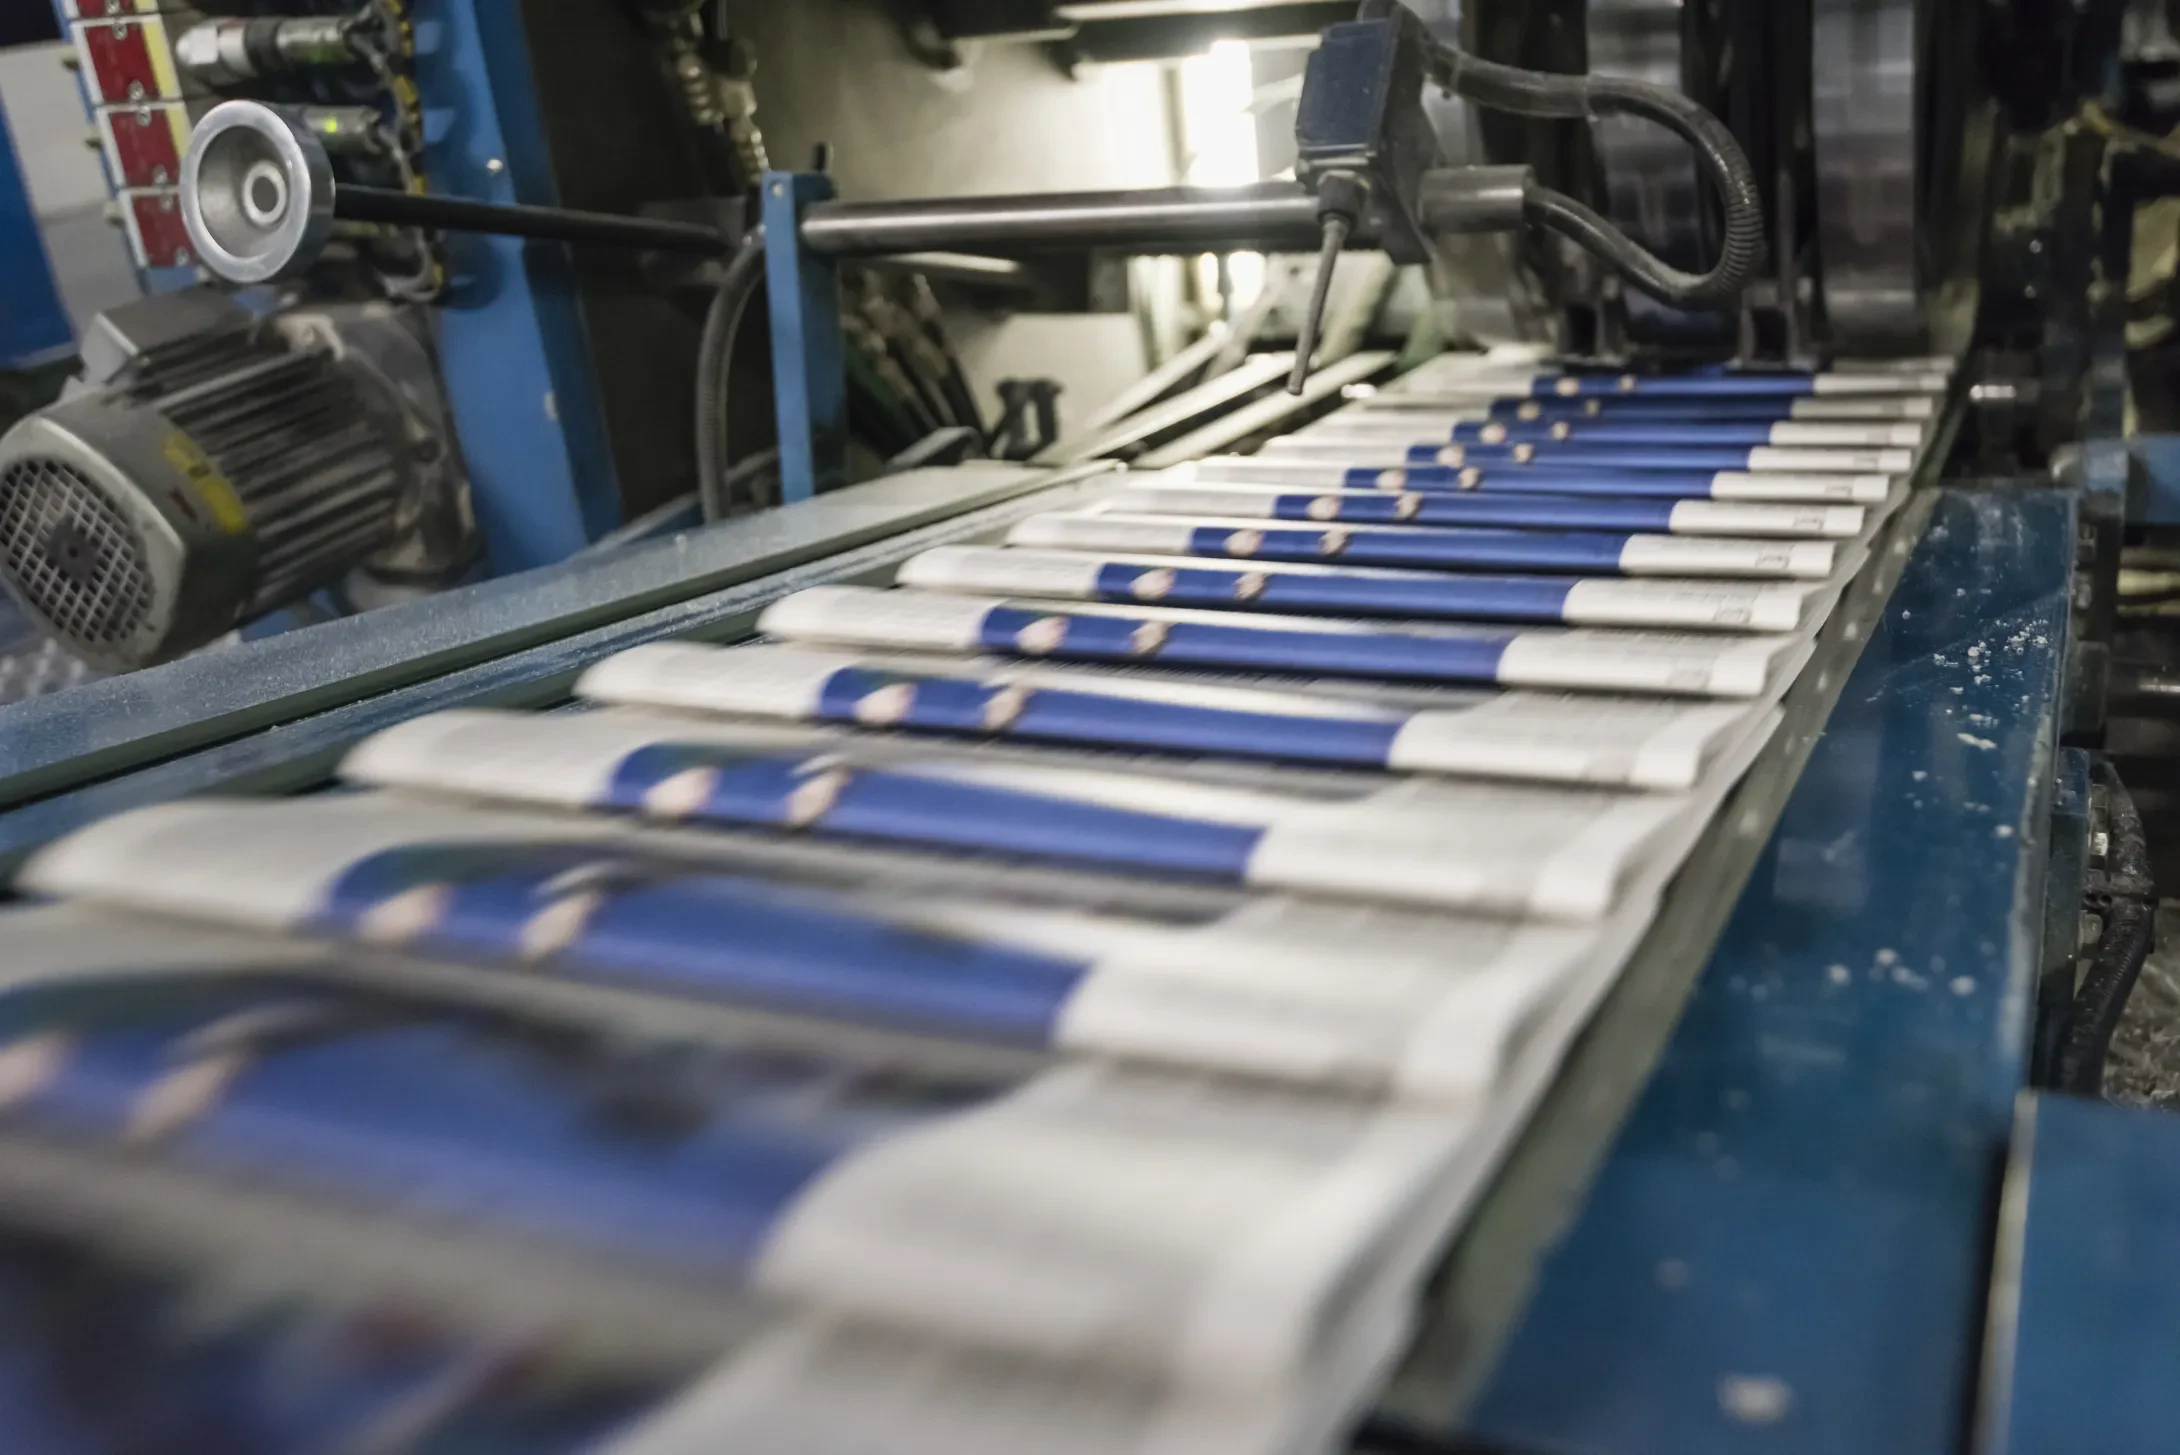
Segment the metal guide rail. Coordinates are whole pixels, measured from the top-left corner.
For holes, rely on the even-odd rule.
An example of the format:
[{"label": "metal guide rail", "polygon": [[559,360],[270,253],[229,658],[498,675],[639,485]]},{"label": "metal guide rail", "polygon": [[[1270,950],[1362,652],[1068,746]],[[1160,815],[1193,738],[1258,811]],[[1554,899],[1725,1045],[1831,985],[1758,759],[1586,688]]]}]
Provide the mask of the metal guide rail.
[{"label": "metal guide rail", "polygon": [[[7,930],[20,989],[0,1004],[0,1206],[33,1237],[65,1242],[90,1221],[154,1272],[103,1292],[142,1319],[209,1280],[238,1313],[206,1334],[236,1374],[218,1412],[350,1437],[393,1421],[568,1450],[1310,1451],[1356,1428],[1411,1345],[1443,1389],[1474,1381],[1518,1299],[1474,1281],[1456,1355],[1425,1283],[1462,1226],[1538,1198],[1548,1164],[1594,1166],[1929,514],[1908,481],[1944,444],[1943,365],[1754,376],[1533,374],[1448,356],[1259,450],[1030,495],[819,570],[806,590],[754,590],[607,626],[626,650],[548,642],[243,745],[115,784],[103,817],[28,856]],[[1549,1098],[1601,1005],[1623,1064],[1574,1130]],[[322,1399],[279,1387],[299,1349],[397,1314],[411,1331],[401,1378],[368,1340],[312,1366]],[[202,785],[300,787],[338,752],[339,792],[134,804]],[[190,1379],[195,1347],[145,1366],[146,1397]],[[1542,1224],[1497,1245],[1526,1267]]]}]

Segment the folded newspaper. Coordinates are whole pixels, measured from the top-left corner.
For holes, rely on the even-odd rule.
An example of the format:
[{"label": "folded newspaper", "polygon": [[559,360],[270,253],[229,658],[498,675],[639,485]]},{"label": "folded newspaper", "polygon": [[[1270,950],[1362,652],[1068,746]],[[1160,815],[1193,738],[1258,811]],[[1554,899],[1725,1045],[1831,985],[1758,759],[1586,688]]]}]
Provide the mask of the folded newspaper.
[{"label": "folded newspaper", "polygon": [[667,641],[629,649],[588,670],[576,685],[579,695],[601,703],[1021,741],[1273,759],[1362,768],[1657,789],[1691,789],[1723,753],[1739,745],[1764,716],[1756,705],[1561,693],[1477,691],[1258,675],[1246,677],[881,653],[846,653],[762,642],[727,648]]},{"label": "folded newspaper", "polygon": [[25,968],[0,1000],[0,1195],[33,1216],[65,1213],[66,1178],[30,1178],[12,1151],[66,1148],[70,1166],[154,1172],[284,1205],[431,1230],[472,1228],[537,1253],[541,1278],[563,1261],[619,1266],[786,1311],[808,1310],[1021,1358],[1072,1363],[1187,1387],[1272,1393],[1325,1367],[1378,1366],[1396,1351],[1454,1184],[1471,1182],[1471,1110],[1081,1062],[1015,1077],[929,1068],[910,1059],[648,1041],[276,968],[139,973],[104,962],[81,924],[42,974]]},{"label": "folded newspaper", "polygon": [[610,1373],[569,1363],[552,1331],[479,1330],[433,1319],[412,1303],[387,1297],[352,1307],[333,1306],[296,1292],[249,1294],[214,1276],[147,1268],[112,1255],[78,1229],[50,1229],[0,1220],[0,1303],[5,1305],[9,1378],[0,1405],[8,1449],[18,1455],[155,1451],[263,1455],[312,1450],[440,1455],[459,1449],[519,1450],[528,1455],[574,1455],[620,1438],[681,1383],[663,1374]]},{"label": "folded newspaper", "polygon": [[773,605],[759,621],[763,631],[785,641],[912,651],[989,652],[1012,656],[1346,676],[1396,680],[1754,699],[1774,695],[1808,658],[1814,640],[1809,633],[1740,635],[1549,628],[1505,629],[1430,621],[1301,617],[841,586],[810,587]]},{"label": "folded newspaper", "polygon": [[1315,435],[1270,442],[1259,455],[1217,458],[1170,468],[1151,478],[1155,483],[1180,487],[1234,485],[1299,489],[1590,496],[1642,499],[1814,505],[1876,504],[1887,498],[1896,482],[1896,473],[1782,471],[1734,468],[1644,469],[1602,463],[1537,460],[1472,460],[1469,446],[1383,440],[1373,436]]},{"label": "folded newspaper", "polygon": [[1269,764],[1180,764],[1132,756],[905,738],[611,709],[541,715],[470,709],[430,715],[382,732],[353,750],[341,771],[351,782],[576,809],[621,811],[670,822],[719,824],[938,847],[1271,889],[1561,920],[1594,920],[1612,912],[1642,868],[1677,854],[1758,743],[1744,742],[1712,792],[1631,794],[1596,788],[1327,771]]},{"label": "folded newspaper", "polygon": [[1622,531],[1688,536],[1719,536],[1824,540],[1856,537],[1869,523],[1869,509],[1855,504],[1745,502],[1726,499],[1628,498],[1570,490],[1539,493],[1435,492],[1407,488],[1404,473],[1397,480],[1315,488],[1273,483],[1173,484],[1161,476],[1130,477],[1130,483],[1108,494],[1097,508],[1101,513],[1206,516],[1251,520],[1565,531]]},{"label": "folded newspaper", "polygon": [[[1423,448],[1446,471],[1478,466],[1490,475],[1520,469],[1672,472],[1692,476],[1724,474],[1781,474],[1900,475],[1913,469],[1918,454],[1914,448],[1845,449],[1753,447],[1696,443],[1589,443],[1579,440],[1531,440],[1497,443],[1449,443],[1443,434],[1437,440],[1393,436],[1407,449]],[[1295,439],[1347,441],[1353,439],[1337,417],[1298,433]],[[1246,478],[1249,469],[1236,465],[1236,474]]]},{"label": "folded newspaper", "polygon": [[1548,532],[1503,529],[1309,526],[1281,529],[1244,517],[1132,515],[1106,512],[1040,514],[1014,525],[1007,540],[1011,546],[1307,563],[1339,562],[1370,566],[1678,577],[1719,577],[1770,580],[1824,580],[1832,574],[1838,550],[1831,542],[1689,537],[1660,533]]},{"label": "folded newspaper", "polygon": [[1057,600],[1168,603],[1178,606],[1430,619],[1756,632],[1794,632],[1826,610],[1823,587],[1811,584],[1505,575],[1275,563],[1236,566],[1214,559],[1016,547],[943,546],[922,552],[900,566],[898,584],[939,592],[1014,594]]}]

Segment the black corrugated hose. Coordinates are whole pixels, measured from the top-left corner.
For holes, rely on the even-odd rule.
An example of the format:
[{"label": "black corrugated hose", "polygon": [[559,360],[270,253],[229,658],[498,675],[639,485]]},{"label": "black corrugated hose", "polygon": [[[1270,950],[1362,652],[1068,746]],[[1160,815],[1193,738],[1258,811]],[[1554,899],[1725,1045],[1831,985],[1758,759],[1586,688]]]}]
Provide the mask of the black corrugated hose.
[{"label": "black corrugated hose", "polygon": [[2154,939],[2155,893],[2143,825],[2135,804],[2108,760],[2101,760],[2095,772],[2107,789],[2108,844],[2102,930],[2090,968],[2076,995],[2071,1020],[2059,1051],[2056,1080],[2061,1090],[2087,1096],[2101,1095],[2106,1058],[2116,1029]]},{"label": "black corrugated hose", "polygon": [[1524,210],[1532,222],[1560,232],[1609,264],[1637,288],[1678,307],[1733,306],[1765,250],[1761,200],[1752,168],[1729,128],[1699,104],[1669,89],[1625,78],[1536,72],[1480,59],[1433,40],[1431,79],[1451,92],[1489,109],[1538,118],[1586,119],[1615,114],[1640,117],[1661,124],[1688,141],[1721,200],[1725,219],[1719,257],[1708,272],[1696,275],[1672,267],[1636,243],[1593,209],[1557,191],[1532,184],[1527,190]]},{"label": "black corrugated hose", "polygon": [[697,367],[695,424],[699,503],[703,520],[715,520],[734,513],[739,480],[730,478],[726,465],[727,375],[737,331],[750,299],[764,279],[764,233],[758,228],[747,236],[727,266],[707,312],[699,344]]}]

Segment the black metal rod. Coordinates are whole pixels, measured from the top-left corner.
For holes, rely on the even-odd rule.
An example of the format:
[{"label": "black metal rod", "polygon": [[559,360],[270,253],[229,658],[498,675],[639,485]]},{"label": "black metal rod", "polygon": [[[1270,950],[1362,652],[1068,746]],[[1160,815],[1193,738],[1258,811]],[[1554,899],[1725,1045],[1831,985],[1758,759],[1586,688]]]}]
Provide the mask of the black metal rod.
[{"label": "black metal rod", "polygon": [[356,222],[513,236],[572,243],[595,243],[657,250],[722,255],[732,250],[733,242],[719,230],[698,224],[523,205],[481,203],[465,199],[343,184],[335,188],[333,210],[337,218]]},{"label": "black metal rod", "polygon": [[871,256],[925,251],[1009,254],[1090,248],[1143,253],[1190,253],[1241,249],[1315,252],[1320,238],[1315,197],[1296,183],[1271,182],[1243,188],[1171,188],[1128,191],[813,204],[805,214],[801,238],[810,252],[834,256]]},{"label": "black metal rod", "polygon": [[[1176,188],[870,203],[821,202],[807,210],[801,231],[806,248],[821,255],[873,257],[915,253],[1013,254],[1095,248],[1150,254],[1232,250],[1315,251],[1320,238],[1315,197],[1294,183],[1271,182],[1243,188]],[[716,229],[699,224],[522,205],[494,204],[389,189],[342,185],[334,192],[333,215],[347,221],[719,255],[731,250],[732,241]]]}]

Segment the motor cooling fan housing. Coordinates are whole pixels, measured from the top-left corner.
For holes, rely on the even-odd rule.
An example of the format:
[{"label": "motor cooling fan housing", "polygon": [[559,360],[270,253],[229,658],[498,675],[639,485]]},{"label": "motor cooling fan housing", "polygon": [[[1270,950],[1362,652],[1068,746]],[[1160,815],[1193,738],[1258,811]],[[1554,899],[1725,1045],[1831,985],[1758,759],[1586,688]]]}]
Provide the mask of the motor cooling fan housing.
[{"label": "motor cooling fan housing", "polygon": [[406,483],[399,417],[364,376],[321,355],[242,330],[212,339],[187,339],[133,361],[115,384],[79,392],[23,420],[0,439],[0,577],[23,608],[70,651],[101,668],[120,672],[165,661],[214,640],[248,619],[338,579],[391,535]]}]

